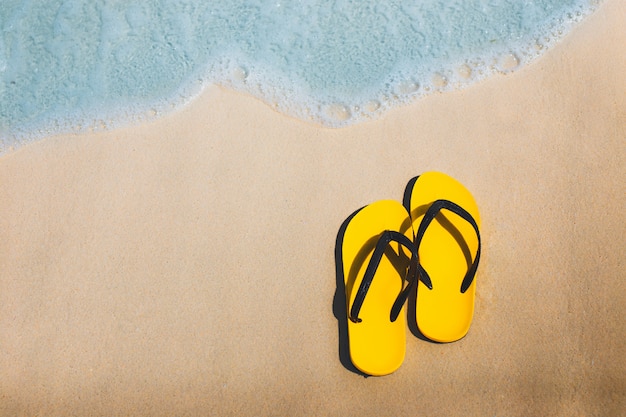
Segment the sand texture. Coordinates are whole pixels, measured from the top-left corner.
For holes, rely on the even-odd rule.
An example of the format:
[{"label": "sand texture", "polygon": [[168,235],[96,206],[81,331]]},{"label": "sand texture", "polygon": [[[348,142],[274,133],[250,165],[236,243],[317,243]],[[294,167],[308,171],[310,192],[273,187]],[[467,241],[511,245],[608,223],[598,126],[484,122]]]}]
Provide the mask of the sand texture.
[{"label": "sand texture", "polygon": [[[183,110],[146,124],[100,133],[51,137],[0,157],[0,416],[142,415],[161,416],[207,415],[224,416],[622,416],[626,415],[626,275],[626,209],[626,1],[609,0],[543,57],[513,73],[499,75],[461,91],[433,95],[370,122],[343,129],[327,129],[286,117],[253,98],[213,86]],[[403,366],[391,376],[363,378],[346,361],[336,282],[335,245],[340,225],[355,210],[378,199],[401,199],[408,179],[428,170],[446,171],[473,192],[481,211],[484,249],[477,280],[476,310],[470,334],[454,344],[434,344],[417,338],[407,329],[407,354]]]}]

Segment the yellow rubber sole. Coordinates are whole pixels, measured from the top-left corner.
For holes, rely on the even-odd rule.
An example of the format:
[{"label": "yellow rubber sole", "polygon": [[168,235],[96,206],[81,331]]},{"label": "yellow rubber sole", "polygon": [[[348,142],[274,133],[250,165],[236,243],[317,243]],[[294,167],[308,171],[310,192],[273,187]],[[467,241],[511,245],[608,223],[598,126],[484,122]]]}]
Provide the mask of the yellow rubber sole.
[{"label": "yellow rubber sole", "polygon": [[[352,322],[348,316],[348,336],[351,361],[359,370],[368,375],[379,376],[390,374],[399,368],[405,358],[406,340],[406,306],[403,306],[397,319],[392,322],[389,316],[393,305],[402,290],[411,253],[400,245],[392,243],[385,252],[377,269],[359,313],[360,323]],[[344,233],[342,245],[342,259],[346,294],[347,310],[349,314],[372,254],[379,238],[384,231],[389,230],[402,233],[412,241],[413,235],[408,212],[398,201],[384,200],[369,205],[360,210],[349,220]]]},{"label": "yellow rubber sole", "polygon": [[[472,226],[466,221],[455,214],[444,210],[439,212],[426,231],[418,251],[420,263],[428,273],[432,281],[433,289],[427,288],[422,282],[418,283],[416,306],[416,322],[421,333],[429,339],[440,342],[450,342],[458,340],[465,336],[470,328],[474,311],[476,279],[463,294],[460,290],[461,283],[478,249],[478,238]],[[479,212],[475,200],[467,189],[459,182],[446,174],[435,172],[428,172],[419,176],[405,196],[405,205],[409,208],[414,230],[417,230],[427,209],[434,201],[442,199],[452,201],[467,211],[480,226]]]}]

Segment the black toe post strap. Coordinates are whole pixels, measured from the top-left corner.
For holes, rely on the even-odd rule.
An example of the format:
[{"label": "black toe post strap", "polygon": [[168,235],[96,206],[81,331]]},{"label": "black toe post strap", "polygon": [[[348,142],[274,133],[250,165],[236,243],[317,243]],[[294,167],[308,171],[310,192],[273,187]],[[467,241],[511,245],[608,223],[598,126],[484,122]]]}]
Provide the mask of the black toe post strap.
[{"label": "black toe post strap", "polygon": [[411,251],[411,259],[406,278],[409,281],[407,286],[403,289],[392,306],[390,318],[393,323],[396,320],[407,297],[416,280],[418,263],[417,254],[417,250],[413,242],[403,234],[399,232],[387,230],[382,233],[378,240],[363,277],[350,311],[349,319],[356,324],[362,321],[358,316],[361,308],[386,248],[392,241],[399,243]]},{"label": "black toe post strap", "polygon": [[[478,239],[478,246],[476,255],[461,284],[461,293],[465,293],[472,283],[476,273],[480,258],[481,248],[481,240],[478,226],[474,218],[464,209],[458,205],[448,200],[435,200],[431,205],[425,214],[419,226],[415,240],[415,245],[418,250],[423,237],[428,227],[432,221],[441,210],[445,209],[456,214],[465,220],[473,227]],[[418,267],[418,272],[423,282],[428,286],[426,282],[430,283],[429,289],[432,289],[432,283],[426,271],[420,264]]]}]

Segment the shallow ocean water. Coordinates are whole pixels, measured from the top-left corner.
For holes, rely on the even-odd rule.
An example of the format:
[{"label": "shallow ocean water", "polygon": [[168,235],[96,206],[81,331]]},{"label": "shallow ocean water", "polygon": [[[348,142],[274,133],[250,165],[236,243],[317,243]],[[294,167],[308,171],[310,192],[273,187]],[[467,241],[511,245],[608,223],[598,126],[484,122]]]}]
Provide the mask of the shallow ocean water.
[{"label": "shallow ocean water", "polygon": [[600,0],[344,0],[325,1],[317,0],[231,0],[227,1],[171,0],[4,0],[0,10],[0,150],[52,133],[100,129],[154,117],[185,104],[208,84],[218,84],[252,94],[283,113],[331,127],[340,127],[379,116],[391,107],[409,102],[432,92],[462,87],[497,72],[513,71],[543,53],[591,11]]}]

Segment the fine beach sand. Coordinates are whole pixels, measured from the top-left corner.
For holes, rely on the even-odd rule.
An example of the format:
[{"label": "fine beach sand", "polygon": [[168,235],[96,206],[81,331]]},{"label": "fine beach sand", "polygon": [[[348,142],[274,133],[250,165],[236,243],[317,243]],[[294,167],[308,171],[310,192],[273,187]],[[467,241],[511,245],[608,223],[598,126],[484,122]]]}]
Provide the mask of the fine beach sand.
[{"label": "fine beach sand", "polygon": [[[623,263],[626,258],[626,168],[626,1],[606,0],[602,6],[541,58],[514,73],[499,75],[463,90],[431,96],[387,113],[381,119],[342,129],[326,129],[281,115],[254,98],[213,86],[181,111],[142,125],[100,133],[52,137],[0,156],[0,416],[136,415],[329,416],[623,416],[626,411],[626,283]],[[428,170],[443,171],[462,181],[473,193],[481,210],[484,246],[477,284],[476,310],[470,334],[454,344],[433,344],[414,337],[407,328],[407,356],[401,368],[390,376],[364,378],[345,365],[333,305],[336,290],[335,241],[342,222],[357,208],[380,199],[401,199],[408,179]]]}]

